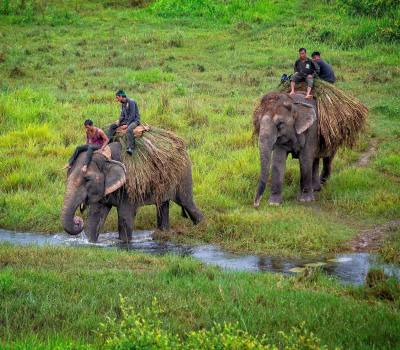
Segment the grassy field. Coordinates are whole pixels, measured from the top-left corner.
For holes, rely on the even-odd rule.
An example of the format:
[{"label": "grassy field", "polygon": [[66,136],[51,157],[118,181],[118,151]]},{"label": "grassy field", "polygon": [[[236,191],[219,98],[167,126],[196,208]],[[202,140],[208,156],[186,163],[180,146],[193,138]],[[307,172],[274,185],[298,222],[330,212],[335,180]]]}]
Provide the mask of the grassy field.
[{"label": "grassy field", "polygon": [[[0,2],[0,228],[48,233],[61,231],[60,215],[66,175],[62,168],[77,144],[84,143],[83,121],[88,118],[104,128],[119,116],[119,106],[114,100],[115,90],[122,88],[138,102],[144,122],[174,131],[186,140],[193,165],[195,200],[208,219],[196,228],[180,217],[178,207],[172,206],[172,235],[176,240],[217,243],[230,250],[291,255],[321,254],[338,251],[362,229],[400,218],[400,159],[398,155],[400,102],[396,95],[400,88],[400,11],[393,1],[339,0],[316,3],[311,1],[130,0],[124,4],[115,0],[81,2],[69,0]],[[344,286],[316,271],[289,278],[278,275],[224,272],[200,264],[192,260],[175,257],[158,257],[95,249],[41,248],[0,245],[0,349],[132,349],[132,343],[166,349],[239,349],[246,348],[313,349],[340,347],[344,349],[400,349],[400,300],[398,284],[392,281],[358,288]],[[353,150],[342,149],[336,158],[332,178],[313,204],[305,205],[296,202],[299,179],[298,161],[288,159],[282,207],[269,207],[265,199],[257,212],[251,207],[260,169],[257,145],[252,141],[251,114],[260,96],[276,88],[282,73],[290,73],[300,47],[321,51],[324,58],[335,67],[339,87],[357,97],[370,108],[369,127]],[[399,234],[397,230],[383,245],[380,252],[386,261],[399,262]],[[155,208],[149,207],[140,210],[135,225],[138,229],[155,227]],[[373,145],[377,145],[366,166],[359,166],[358,160]],[[104,229],[116,231],[116,214],[112,212]],[[215,347],[198,344],[206,338]]]},{"label": "grassy field", "polygon": [[[360,349],[372,348],[393,349],[400,346],[400,293],[394,294],[394,301],[381,300],[369,293],[366,288],[345,287],[320,274],[287,278],[280,275],[244,273],[227,273],[214,268],[206,267],[190,259],[173,257],[155,257],[125,252],[88,249],[15,247],[0,244],[0,337],[8,349],[55,348],[68,348],[66,344],[72,344],[70,349],[76,349],[77,344],[91,344],[95,349],[104,346],[105,338],[112,338],[112,330],[123,332],[127,326],[120,323],[111,328],[106,316],[126,320],[121,311],[120,294],[126,299],[126,305],[145,316],[147,323],[158,322],[155,329],[187,339],[190,332],[211,329],[214,323],[238,323],[238,328],[253,336],[265,335],[268,344],[287,345],[279,331],[283,331],[289,336],[291,327],[304,327],[309,332],[300,334],[309,338],[311,331],[327,348]],[[145,311],[152,306],[155,298],[159,306],[152,312]],[[289,349],[320,349],[316,347],[297,346]],[[243,349],[244,347],[228,347],[225,349]],[[131,332],[136,326],[129,322]],[[114,347],[114,349],[128,349],[128,347]],[[142,331],[146,335],[147,328],[143,326]],[[101,327],[99,323],[105,323],[107,327]]]},{"label": "grassy field", "polygon": [[[400,86],[398,17],[369,18],[349,15],[335,3],[315,4],[309,1],[255,2],[248,6],[237,0],[224,7],[217,1],[188,2],[156,1],[146,8],[125,7],[123,11],[113,2],[67,2],[44,6],[29,2],[23,9],[4,1],[0,21],[0,74],[0,227],[12,229],[52,232],[61,230],[59,215],[63,197],[65,177],[62,167],[76,146],[84,141],[83,119],[92,118],[96,124],[105,127],[117,118],[120,108],[114,100],[114,92],[120,87],[138,101],[144,122],[174,131],[186,140],[193,163],[195,199],[207,218],[207,223],[195,228],[179,217],[179,208],[172,208],[172,230],[185,233],[179,238],[219,243],[232,250],[290,254],[312,254],[336,251],[361,228],[400,217],[400,160],[396,153],[400,130],[398,118],[400,103],[394,96]],[[297,160],[289,160],[285,177],[284,204],[278,208],[269,208],[265,199],[258,212],[251,207],[259,173],[258,149],[252,140],[251,116],[254,106],[263,94],[276,88],[281,74],[290,72],[300,46],[320,50],[337,71],[338,86],[358,97],[370,108],[370,126],[354,150],[342,150],[335,161],[332,179],[312,206],[299,204],[296,200],[299,184],[299,169]],[[136,222],[137,229],[155,227],[155,208],[141,209]],[[367,167],[358,168],[356,162],[361,153],[368,149],[371,139],[378,143],[377,150]],[[106,230],[116,230],[116,214],[107,221]]]}]

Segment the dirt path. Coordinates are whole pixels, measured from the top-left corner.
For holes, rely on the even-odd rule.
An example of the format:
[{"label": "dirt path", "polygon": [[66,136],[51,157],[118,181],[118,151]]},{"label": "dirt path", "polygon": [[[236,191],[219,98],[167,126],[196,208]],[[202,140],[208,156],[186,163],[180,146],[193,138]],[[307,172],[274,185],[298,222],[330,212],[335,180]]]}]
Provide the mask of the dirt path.
[{"label": "dirt path", "polygon": [[373,157],[376,153],[378,144],[378,140],[376,139],[372,139],[367,150],[363,153],[361,155],[356,164],[357,167],[365,167],[369,164],[371,157]]},{"label": "dirt path", "polygon": [[375,227],[361,231],[359,234],[346,244],[348,248],[352,251],[357,252],[368,252],[375,251],[379,248],[383,241],[385,237],[395,230],[400,226],[400,220],[394,220],[384,224],[375,226]]}]

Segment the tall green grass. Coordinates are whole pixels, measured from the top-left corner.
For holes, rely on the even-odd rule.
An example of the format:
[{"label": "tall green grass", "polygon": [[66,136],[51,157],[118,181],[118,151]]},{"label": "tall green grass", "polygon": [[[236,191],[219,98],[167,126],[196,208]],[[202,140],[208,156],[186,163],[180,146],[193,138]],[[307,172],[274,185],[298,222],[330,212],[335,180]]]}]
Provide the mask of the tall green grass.
[{"label": "tall green grass", "polygon": [[[185,1],[154,1],[146,8],[126,7],[123,11],[113,5],[91,1],[74,6],[74,2],[53,3],[58,10],[66,9],[79,15],[78,22],[53,25],[46,23],[13,24],[11,16],[22,16],[17,12],[1,17],[0,28],[10,44],[0,46],[0,123],[0,227],[48,232],[61,231],[59,216],[66,175],[62,169],[76,146],[84,142],[83,120],[90,118],[103,129],[118,117],[119,107],[113,96],[117,89],[124,88],[138,103],[144,122],[174,131],[186,140],[193,165],[195,200],[208,220],[196,228],[180,217],[178,207],[172,206],[171,220],[173,231],[187,233],[179,238],[219,243],[230,249],[287,254],[318,254],[340,250],[346,240],[355,235],[360,227],[396,218],[400,215],[398,174],[399,164],[395,154],[400,128],[396,115],[400,106],[392,93],[400,88],[398,43],[375,37],[380,22],[388,18],[356,18],[339,11],[340,3],[281,2]],[[257,212],[251,206],[259,174],[258,150],[252,139],[250,116],[260,96],[276,88],[281,74],[290,72],[300,46],[319,51],[336,69],[339,87],[354,94],[370,107],[370,128],[354,150],[341,150],[335,160],[332,179],[313,205],[299,205],[296,200],[299,186],[299,166],[297,160],[288,159],[284,187],[284,206],[270,209],[265,198]],[[360,154],[367,149],[371,137],[378,141],[378,149],[367,168],[357,169],[356,162]],[[135,228],[152,228],[155,224],[155,208],[142,208],[135,223]],[[116,230],[116,219],[113,212],[106,224],[105,230]]]}]

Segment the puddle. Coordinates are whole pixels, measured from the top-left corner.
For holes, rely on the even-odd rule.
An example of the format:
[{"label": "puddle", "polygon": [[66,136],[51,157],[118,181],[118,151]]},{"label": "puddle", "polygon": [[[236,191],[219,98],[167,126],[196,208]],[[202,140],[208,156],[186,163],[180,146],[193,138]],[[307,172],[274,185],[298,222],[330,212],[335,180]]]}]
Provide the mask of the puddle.
[{"label": "puddle", "polygon": [[295,274],[301,272],[307,267],[318,267],[330,275],[336,277],[344,283],[356,284],[362,284],[369,269],[373,267],[381,268],[388,274],[394,276],[400,280],[400,266],[379,263],[376,254],[362,253],[347,253],[324,257],[307,259],[274,257],[273,256],[243,255],[226,252],[214,245],[207,245],[193,246],[178,244],[167,241],[152,240],[153,231],[135,231],[132,240],[128,245],[117,240],[118,233],[109,233],[101,234],[98,243],[89,243],[85,235],[71,236],[63,233],[51,235],[32,233],[20,233],[0,229],[0,242],[7,242],[18,245],[38,245],[88,246],[137,251],[156,255],[171,254],[183,256],[190,256],[206,264],[215,265],[228,270],[256,272],[270,272],[288,274]]}]

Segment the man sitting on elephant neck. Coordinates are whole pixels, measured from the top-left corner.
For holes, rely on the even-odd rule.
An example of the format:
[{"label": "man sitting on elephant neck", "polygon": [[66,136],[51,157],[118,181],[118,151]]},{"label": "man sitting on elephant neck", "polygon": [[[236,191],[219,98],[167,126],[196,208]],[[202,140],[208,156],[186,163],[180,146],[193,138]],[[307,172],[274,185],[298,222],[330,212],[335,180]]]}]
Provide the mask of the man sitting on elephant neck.
[{"label": "man sitting on elephant neck", "polygon": [[136,102],[128,97],[123,90],[118,90],[116,93],[116,99],[121,105],[121,111],[120,115],[119,120],[112,124],[110,126],[107,134],[110,139],[112,139],[116,132],[118,128],[127,129],[127,138],[128,144],[126,152],[130,155],[132,155],[135,144],[135,137],[133,132],[136,127],[140,125],[140,116],[138,107]]},{"label": "man sitting on elephant neck", "polygon": [[70,159],[66,168],[70,169],[78,157],[80,153],[87,151],[86,155],[86,159],[82,169],[83,173],[87,171],[87,168],[90,163],[92,159],[93,153],[95,150],[99,150],[99,148],[102,152],[110,140],[106,135],[101,129],[94,126],[92,120],[88,119],[84,121],[84,126],[86,130],[86,144],[77,147],[74,153]]},{"label": "man sitting on elephant neck", "polygon": [[290,95],[295,95],[295,87],[296,83],[300,83],[301,82],[306,81],[307,85],[307,89],[305,98],[310,99],[312,98],[311,91],[314,84],[314,80],[313,79],[315,74],[319,74],[320,68],[317,64],[307,57],[306,50],[305,48],[299,48],[299,59],[295,62],[294,69],[294,73],[291,78],[291,90]]}]

